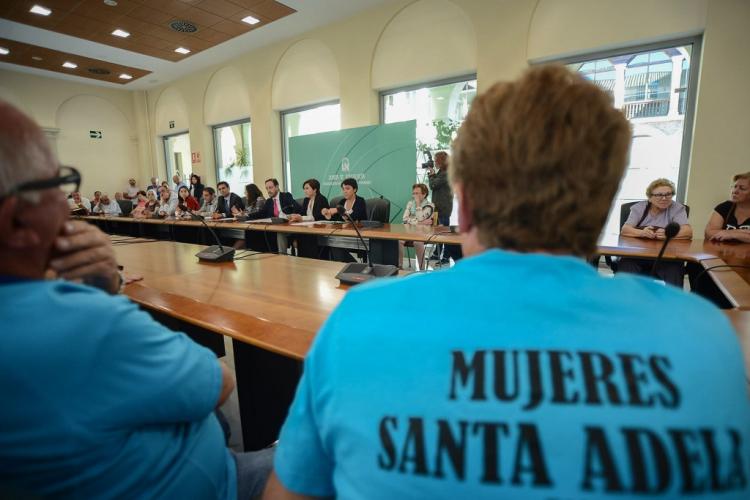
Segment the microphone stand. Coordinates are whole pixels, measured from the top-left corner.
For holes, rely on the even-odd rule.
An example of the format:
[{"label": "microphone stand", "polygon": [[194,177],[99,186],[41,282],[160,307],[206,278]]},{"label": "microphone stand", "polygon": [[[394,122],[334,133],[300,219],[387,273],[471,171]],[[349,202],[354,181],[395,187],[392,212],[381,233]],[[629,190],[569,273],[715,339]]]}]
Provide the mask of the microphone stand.
[{"label": "microphone stand", "polygon": [[661,261],[666,248],[668,244],[679,232],[680,228],[679,224],[674,222],[670,222],[665,229],[665,240],[656,259],[655,260],[650,273],[651,277],[656,277],[656,272],[659,265]]},{"label": "microphone stand", "polygon": [[361,234],[355,222],[349,215],[345,213],[343,206],[339,206],[337,209],[342,218],[348,219],[352,225],[360,241],[365,248],[368,262],[367,264],[359,263],[347,263],[335,277],[339,280],[341,284],[350,285],[355,285],[379,277],[394,276],[398,274],[398,267],[393,265],[373,264],[371,257],[369,248]]},{"label": "microphone stand", "polygon": [[208,247],[195,254],[199,259],[200,261],[209,262],[218,262],[233,261],[234,259],[235,249],[230,247],[224,247],[221,243],[217,235],[211,227],[205,222],[204,218],[186,207],[184,211],[191,215],[192,220],[199,220],[210,233],[216,243],[217,244]]}]

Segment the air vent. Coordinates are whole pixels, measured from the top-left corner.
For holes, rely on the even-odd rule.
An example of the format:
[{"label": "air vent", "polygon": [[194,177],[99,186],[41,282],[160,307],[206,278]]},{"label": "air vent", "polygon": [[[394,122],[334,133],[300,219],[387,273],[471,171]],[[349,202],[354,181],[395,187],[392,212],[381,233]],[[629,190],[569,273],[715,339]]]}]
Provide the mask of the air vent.
[{"label": "air vent", "polygon": [[105,68],[101,68],[93,67],[87,69],[90,73],[98,75],[108,75],[112,72],[111,71]]},{"label": "air vent", "polygon": [[170,28],[175,31],[185,33],[193,33],[199,31],[196,25],[188,21],[184,20],[176,20],[169,24]]}]

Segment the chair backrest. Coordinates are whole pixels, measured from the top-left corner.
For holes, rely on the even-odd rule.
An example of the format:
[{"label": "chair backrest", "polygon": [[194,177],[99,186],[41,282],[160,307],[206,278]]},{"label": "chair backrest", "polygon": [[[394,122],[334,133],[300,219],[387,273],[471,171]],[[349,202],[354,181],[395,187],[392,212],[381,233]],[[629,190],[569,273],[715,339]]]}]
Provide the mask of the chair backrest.
[{"label": "chair backrest", "polygon": [[368,220],[373,220],[385,223],[390,223],[390,201],[383,198],[372,198],[365,200],[368,217]]},{"label": "chair backrest", "polygon": [[300,199],[295,199],[296,203],[301,207],[303,206],[303,203],[305,198],[298,198]]},{"label": "chair backrest", "polygon": [[[620,229],[624,225],[626,221],[629,216],[632,206],[640,201],[635,201],[633,202],[623,203],[620,208]],[[686,210],[686,213],[689,217],[690,210],[690,206],[684,205]]]},{"label": "chair backrest", "polygon": [[131,213],[133,206],[133,204],[131,200],[116,200],[121,209],[122,213],[123,216],[127,216]]},{"label": "chair backrest", "polygon": [[336,196],[338,197],[334,197],[329,200],[329,206],[331,207],[335,207],[338,205],[343,203],[343,196]]}]

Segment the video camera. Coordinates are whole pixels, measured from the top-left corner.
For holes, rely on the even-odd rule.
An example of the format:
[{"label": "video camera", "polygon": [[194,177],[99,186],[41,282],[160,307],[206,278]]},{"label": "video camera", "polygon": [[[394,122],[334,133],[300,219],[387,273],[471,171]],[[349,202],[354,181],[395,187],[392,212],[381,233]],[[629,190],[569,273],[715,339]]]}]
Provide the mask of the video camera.
[{"label": "video camera", "polygon": [[422,169],[434,169],[434,161],[431,152],[428,150],[424,152],[424,154],[428,159],[429,160],[421,164]]}]

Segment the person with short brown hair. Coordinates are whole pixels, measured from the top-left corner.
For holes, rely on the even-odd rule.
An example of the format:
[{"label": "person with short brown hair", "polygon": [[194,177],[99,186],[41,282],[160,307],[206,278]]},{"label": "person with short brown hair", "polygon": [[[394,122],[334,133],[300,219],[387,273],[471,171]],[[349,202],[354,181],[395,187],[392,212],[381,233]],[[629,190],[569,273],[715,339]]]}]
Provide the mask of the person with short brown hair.
[{"label": "person with short brown hair", "polygon": [[642,496],[676,498],[688,492],[691,498],[749,498],[750,410],[742,352],[727,318],[706,300],[637,276],[601,277],[584,259],[593,252],[626,164],[631,130],[623,113],[614,108],[607,93],[562,66],[540,66],[529,69],[516,81],[497,83],[476,98],[454,142],[452,171],[465,257],[450,269],[364,284],[349,290],[314,340],[276,450],[275,469],[265,492],[266,498],[414,498],[445,499],[632,498]]},{"label": "person with short brown hair", "polygon": [[733,182],[730,193],[730,199],[716,206],[705,228],[705,238],[714,241],[727,241],[750,242],[750,172],[733,175]]}]

